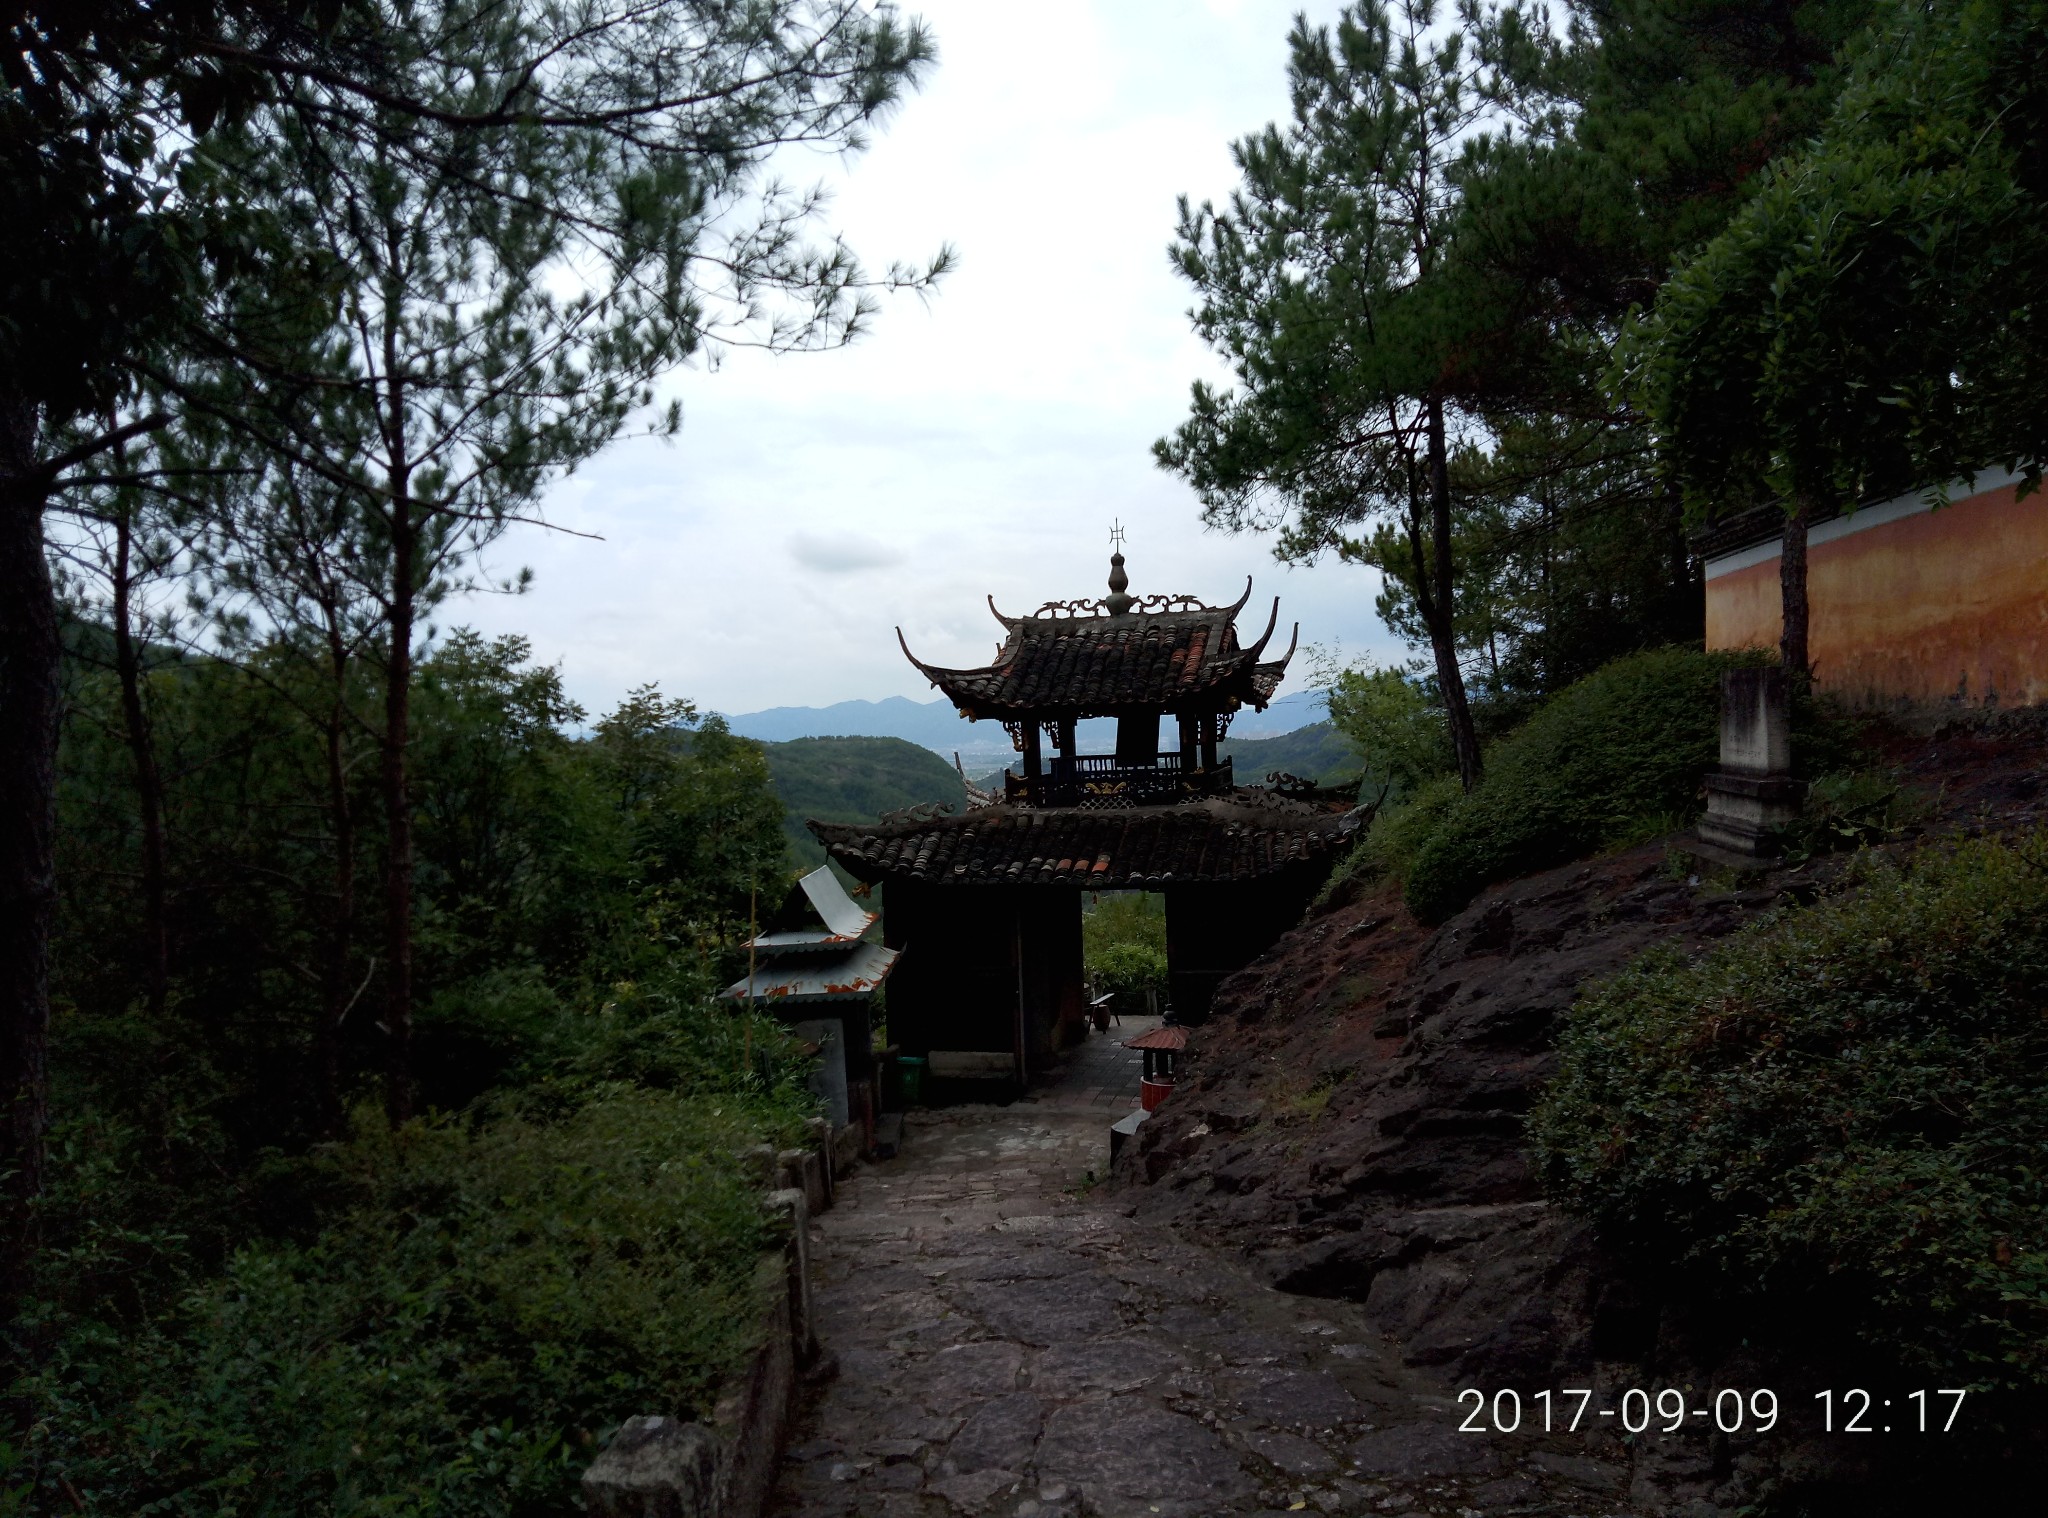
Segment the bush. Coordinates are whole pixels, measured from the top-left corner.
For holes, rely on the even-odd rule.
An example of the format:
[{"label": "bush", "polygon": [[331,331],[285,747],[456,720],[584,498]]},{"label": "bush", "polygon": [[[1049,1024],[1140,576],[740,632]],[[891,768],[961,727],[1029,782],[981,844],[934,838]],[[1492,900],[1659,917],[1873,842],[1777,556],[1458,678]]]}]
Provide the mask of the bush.
[{"label": "bush", "polygon": [[1084,908],[1083,925],[1084,956],[1092,973],[1102,953],[1120,944],[1135,944],[1154,949],[1163,955],[1166,948],[1166,923],[1164,898],[1156,893],[1134,892],[1101,892]]},{"label": "bush", "polygon": [[1441,824],[1448,810],[1464,795],[1455,774],[1428,782],[1401,799],[1391,801],[1378,812],[1368,830],[1339,861],[1313,900],[1311,911],[1319,910],[1338,900],[1353,886],[1364,888],[1384,880],[1402,880],[1422,846]]},{"label": "bush", "polygon": [[1325,666],[1316,671],[1327,687],[1327,707],[1332,725],[1349,740],[1368,763],[1361,794],[1367,795],[1384,785],[1391,800],[1400,800],[1456,766],[1440,703],[1427,683],[1400,669],[1357,667],[1335,669]]},{"label": "bush", "polygon": [[2016,845],[1988,839],[1922,855],[1908,868],[1873,866],[1858,890],[1756,926],[1697,960],[1658,952],[1581,1000],[1562,1039],[1560,1072],[1532,1117],[1532,1131],[1553,1190],[1624,1243],[1700,1267],[1732,1289],[1824,1290],[1831,1309],[1848,1308],[1865,1338],[1920,1369],[2010,1385],[2048,1385],[2048,1082],[2048,1025],[2040,990],[2048,981],[2048,834]]},{"label": "bush", "polygon": [[1114,994],[1124,1011],[1143,1006],[1146,990],[1155,990],[1163,1000],[1168,991],[1168,967],[1165,952],[1145,944],[1125,942],[1113,944],[1098,953],[1091,962],[1097,992]]},{"label": "bush", "polygon": [[1165,907],[1162,896],[1138,892],[1101,893],[1086,910],[1083,919],[1084,964],[1098,994],[1113,994],[1124,1013],[1143,1008],[1146,990],[1155,991],[1163,1004],[1168,992]]},{"label": "bush", "polygon": [[328,1184],[352,1200],[315,1240],[247,1245],[174,1313],[138,1327],[83,1320],[46,1324],[57,1347],[41,1374],[14,1389],[35,1411],[31,1443],[0,1458],[0,1487],[31,1508],[178,1514],[567,1514],[579,1511],[574,1479],[619,1421],[638,1412],[702,1415],[718,1379],[751,1349],[758,1258],[770,1240],[758,1195],[732,1156],[762,1139],[789,1137],[733,1101],[619,1089],[552,1125],[511,1118],[476,1132],[452,1122],[413,1124],[393,1136],[372,1117],[359,1137],[324,1161]]},{"label": "bush", "polygon": [[1671,647],[1621,658],[1559,693],[1520,728],[1491,748],[1482,784],[1444,809],[1440,822],[1416,848],[1406,872],[1405,895],[1411,910],[1425,922],[1439,922],[1464,906],[1486,884],[1550,867],[1586,852],[1636,839],[1660,822],[1670,826],[1695,812],[1702,777],[1718,760],[1721,673],[1761,657],[1753,653],[1713,654]]}]

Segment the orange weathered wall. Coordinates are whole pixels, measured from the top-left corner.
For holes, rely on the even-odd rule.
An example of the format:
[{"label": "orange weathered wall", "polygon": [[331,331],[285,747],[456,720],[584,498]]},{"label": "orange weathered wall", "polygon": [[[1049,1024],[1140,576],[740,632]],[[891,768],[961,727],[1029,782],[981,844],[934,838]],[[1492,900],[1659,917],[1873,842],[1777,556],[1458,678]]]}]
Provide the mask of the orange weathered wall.
[{"label": "orange weathered wall", "polygon": [[[2011,485],[1810,546],[1809,556],[1810,653],[1817,687],[1865,706],[1961,699],[2012,705],[2048,701],[2048,490],[2019,501]],[[1705,586],[1707,648],[1776,647],[1782,630],[1778,558],[1710,578]]]}]

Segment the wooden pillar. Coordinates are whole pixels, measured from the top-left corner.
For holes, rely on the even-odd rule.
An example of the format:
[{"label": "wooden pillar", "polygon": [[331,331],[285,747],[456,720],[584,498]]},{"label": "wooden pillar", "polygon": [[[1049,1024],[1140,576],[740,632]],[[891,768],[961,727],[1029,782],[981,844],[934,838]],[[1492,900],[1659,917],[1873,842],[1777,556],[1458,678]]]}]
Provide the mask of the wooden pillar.
[{"label": "wooden pillar", "polygon": [[1204,714],[1200,720],[1201,765],[1205,769],[1214,769],[1218,763],[1217,752],[1217,738],[1218,718],[1213,714]]},{"label": "wooden pillar", "polygon": [[1024,729],[1023,766],[1025,779],[1036,782],[1041,776],[1042,768],[1040,724],[1034,720],[1026,721]]},{"label": "wooden pillar", "polygon": [[1070,719],[1058,722],[1058,748],[1062,757],[1070,762],[1075,756],[1075,722]]},{"label": "wooden pillar", "polygon": [[1181,768],[1185,771],[1200,767],[1198,719],[1191,713],[1183,712],[1177,714],[1178,744]]}]

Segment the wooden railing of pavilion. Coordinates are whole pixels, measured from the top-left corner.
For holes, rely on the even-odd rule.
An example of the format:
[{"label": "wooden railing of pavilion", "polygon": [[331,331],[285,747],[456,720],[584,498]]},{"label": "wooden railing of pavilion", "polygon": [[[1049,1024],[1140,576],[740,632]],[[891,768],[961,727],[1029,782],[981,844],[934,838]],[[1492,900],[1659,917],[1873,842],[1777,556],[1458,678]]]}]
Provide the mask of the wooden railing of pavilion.
[{"label": "wooden railing of pavilion", "polygon": [[1227,758],[1210,768],[1184,764],[1181,753],[1160,754],[1152,764],[1136,766],[1119,764],[1115,756],[1049,757],[1046,772],[1036,780],[1005,772],[1005,797],[1011,803],[1045,807],[1076,806],[1112,807],[1163,804],[1229,793],[1234,785],[1231,761]]}]

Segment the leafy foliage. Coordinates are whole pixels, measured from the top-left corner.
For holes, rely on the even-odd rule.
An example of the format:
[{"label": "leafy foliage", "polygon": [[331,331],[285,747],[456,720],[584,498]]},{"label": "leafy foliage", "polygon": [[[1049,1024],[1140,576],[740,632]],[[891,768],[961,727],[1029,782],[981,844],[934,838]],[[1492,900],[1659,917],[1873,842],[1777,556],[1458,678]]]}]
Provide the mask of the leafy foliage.
[{"label": "leafy foliage", "polygon": [[[352,1133],[322,1129],[323,1085],[344,1105],[366,1093],[384,1052],[374,1016],[347,1006],[333,1068],[322,1067],[323,952],[338,931],[356,989],[377,976],[378,913],[342,913],[329,889],[336,852],[352,847],[359,877],[374,881],[375,827],[339,832],[326,782],[323,671],[272,646],[245,647],[242,660],[155,656],[144,689],[166,775],[173,994],[159,1018],[136,1002],[134,814],[113,675],[94,661],[104,639],[78,626],[62,776],[67,876],[53,1069],[56,1113],[43,1261],[23,1323],[46,1353],[13,1393],[42,1433],[15,1452],[0,1489],[47,1508],[68,1482],[103,1510],[573,1512],[573,1475],[609,1426],[633,1412],[690,1405],[729,1361],[747,1322],[740,1299],[761,1238],[730,1153],[759,1139],[784,1140],[809,1105],[802,1061],[773,1022],[714,1005],[754,883],[777,889],[785,876],[781,817],[760,748],[647,687],[577,737],[583,717],[521,640],[455,632],[419,663],[414,764],[420,857],[417,1068],[428,1106],[461,1114],[385,1133],[365,1106]],[[377,819],[375,778],[352,769],[342,796],[358,824]]]},{"label": "leafy foliage", "polygon": [[1561,1043],[1561,1067],[1531,1124],[1556,1193],[1637,1247],[1697,1267],[1726,1290],[1824,1291],[1831,1312],[1917,1369],[2008,1385],[2048,1386],[2048,1185],[2037,1159],[2048,1144],[2048,1030],[2039,990],[2048,974],[2048,838],[1982,839],[1920,854],[1907,865],[1873,864],[1852,891],[1759,925],[1696,960],[1658,952],[1580,1000]]},{"label": "leafy foliage", "polygon": [[1154,893],[1136,892],[1111,892],[1096,895],[1084,906],[1083,927],[1084,955],[1091,958],[1121,944],[1134,944],[1163,954],[1166,946],[1166,928],[1164,898]]},{"label": "leafy foliage", "polygon": [[1224,209],[1182,199],[1174,263],[1196,292],[1195,331],[1232,365],[1234,389],[1195,383],[1188,420],[1153,448],[1159,464],[1185,477],[1201,496],[1206,521],[1233,530],[1276,529],[1282,559],[1308,561],[1329,550],[1400,580],[1431,643],[1450,737],[1468,787],[1478,777],[1479,757],[1458,660],[1450,448],[1541,327],[1456,251],[1462,179],[1478,140],[1512,128],[1548,34],[1517,6],[1459,5],[1455,25],[1439,27],[1435,0],[1360,0],[1320,28],[1299,17],[1289,37],[1291,118],[1233,145],[1243,182]]},{"label": "leafy foliage", "polygon": [[580,1512],[574,1482],[586,1453],[629,1412],[651,1407],[703,1415],[719,1377],[745,1356],[760,1304],[757,1270],[768,1220],[734,1152],[789,1132],[761,1109],[735,1101],[615,1088],[553,1123],[510,1116],[481,1129],[446,1120],[388,1132],[374,1115],[351,1142],[315,1160],[303,1183],[328,1193],[330,1218],[315,1237],[249,1244],[170,1312],[122,1334],[106,1323],[54,1317],[67,1332],[49,1368],[16,1389],[40,1404],[37,1432],[6,1478],[31,1477],[55,1500],[58,1477],[93,1510],[290,1515],[336,1513],[538,1514]]},{"label": "leafy foliage", "polygon": [[1752,500],[1763,489],[1822,507],[1852,507],[1870,495],[1967,476],[1992,458],[2038,468],[2045,438],[2015,355],[2026,348],[2048,253],[2039,200],[2048,183],[2037,167],[2048,124],[2040,81],[2016,60],[2036,54],[2048,36],[2048,9],[2036,4],[1954,3],[1902,6],[1854,52],[1855,69],[1826,128],[1810,148],[1775,165],[1752,200],[1671,280],[1624,354],[1624,368],[1658,426],[1675,472],[1699,511]]},{"label": "leafy foliage", "polygon": [[1398,801],[1428,782],[1455,769],[1455,759],[1438,709],[1426,685],[1405,671],[1391,668],[1351,668],[1328,671],[1330,721],[1364,759],[1369,786],[1386,790],[1386,799]]},{"label": "leafy foliage", "polygon": [[1486,883],[1538,870],[1630,837],[1650,821],[1670,817],[1669,827],[1693,808],[1702,776],[1718,759],[1721,671],[1756,657],[1667,649],[1632,655],[1567,688],[1491,751],[1486,779],[1477,790],[1450,806],[1415,852],[1406,874],[1405,898],[1418,917],[1437,922],[1459,909]]},{"label": "leafy foliage", "polygon": [[1164,898],[1148,892],[1101,893],[1083,908],[1083,964],[1098,993],[1115,994],[1120,1011],[1142,1010],[1146,991],[1155,991],[1163,1006],[1168,989]]},{"label": "leafy foliage", "polygon": [[1168,963],[1164,952],[1142,943],[1121,942],[1110,945],[1091,958],[1090,967],[1099,994],[1113,994],[1121,1011],[1141,1010],[1145,1004],[1146,991],[1154,992],[1163,1002],[1168,990]]}]

